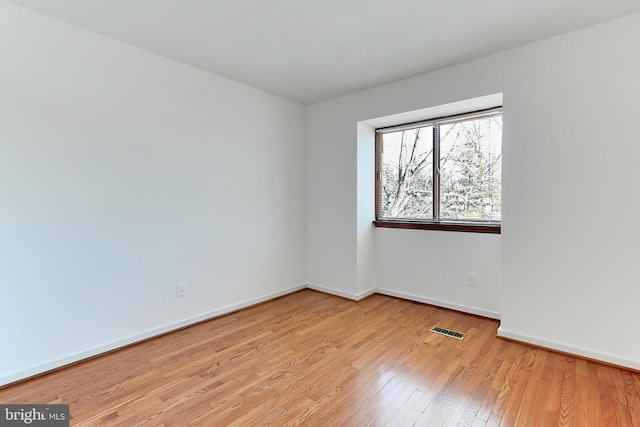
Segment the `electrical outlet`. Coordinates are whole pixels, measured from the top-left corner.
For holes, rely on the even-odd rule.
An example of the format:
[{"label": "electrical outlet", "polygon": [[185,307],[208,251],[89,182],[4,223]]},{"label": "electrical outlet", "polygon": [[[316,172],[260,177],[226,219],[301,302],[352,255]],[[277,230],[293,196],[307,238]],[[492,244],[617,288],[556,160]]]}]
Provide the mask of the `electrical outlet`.
[{"label": "electrical outlet", "polygon": [[187,296],[187,282],[180,282],[176,284],[176,297],[182,297]]},{"label": "electrical outlet", "polygon": [[477,274],[475,273],[468,273],[467,276],[467,285],[471,287],[478,287]]}]

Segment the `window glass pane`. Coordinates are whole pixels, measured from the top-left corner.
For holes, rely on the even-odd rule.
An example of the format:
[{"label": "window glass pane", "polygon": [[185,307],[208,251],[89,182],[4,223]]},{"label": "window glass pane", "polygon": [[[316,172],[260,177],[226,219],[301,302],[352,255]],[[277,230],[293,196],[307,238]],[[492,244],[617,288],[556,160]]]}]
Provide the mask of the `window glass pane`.
[{"label": "window glass pane", "polygon": [[441,125],[440,130],[440,203],[441,219],[454,220],[501,220],[501,181],[502,159],[502,114],[482,118]]},{"label": "window glass pane", "polygon": [[382,161],[381,170],[383,217],[392,218],[432,219],[433,211],[433,196],[432,192],[433,174],[432,156],[433,144],[433,126],[431,126],[382,134]]}]

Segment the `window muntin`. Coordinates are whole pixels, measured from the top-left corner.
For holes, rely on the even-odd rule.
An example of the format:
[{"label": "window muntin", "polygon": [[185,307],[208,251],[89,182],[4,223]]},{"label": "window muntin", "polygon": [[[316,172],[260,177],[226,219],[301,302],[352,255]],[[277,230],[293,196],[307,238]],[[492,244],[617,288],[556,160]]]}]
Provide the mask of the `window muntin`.
[{"label": "window muntin", "polygon": [[415,223],[432,225],[447,224],[446,229],[452,229],[450,224],[473,225],[473,229],[460,231],[479,231],[478,226],[492,228],[492,232],[499,232],[501,216],[502,124],[502,112],[500,107],[484,111],[376,130],[376,225],[394,221],[394,227],[403,222],[411,223],[415,229]]}]

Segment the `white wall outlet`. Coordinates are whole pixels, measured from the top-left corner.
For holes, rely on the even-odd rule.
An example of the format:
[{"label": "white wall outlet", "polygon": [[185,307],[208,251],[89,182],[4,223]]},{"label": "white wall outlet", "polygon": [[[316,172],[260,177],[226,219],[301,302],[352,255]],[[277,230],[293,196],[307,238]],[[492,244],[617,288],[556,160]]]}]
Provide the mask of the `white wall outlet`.
[{"label": "white wall outlet", "polygon": [[176,297],[182,297],[187,296],[187,282],[180,282],[176,284]]},{"label": "white wall outlet", "polygon": [[471,287],[478,287],[479,285],[478,286],[477,274],[475,273],[468,273],[467,276],[467,285]]}]

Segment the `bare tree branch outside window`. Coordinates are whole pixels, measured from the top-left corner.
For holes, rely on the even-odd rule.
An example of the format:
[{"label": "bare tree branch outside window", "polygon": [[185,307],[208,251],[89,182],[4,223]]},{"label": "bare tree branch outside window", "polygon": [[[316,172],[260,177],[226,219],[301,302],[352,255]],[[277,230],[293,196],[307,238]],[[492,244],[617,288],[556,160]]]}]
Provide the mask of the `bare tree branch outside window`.
[{"label": "bare tree branch outside window", "polygon": [[[502,122],[500,113],[483,117],[384,133],[382,141],[381,189],[383,217],[398,219],[470,220],[501,221]],[[439,169],[440,177],[440,218],[433,218],[433,204],[439,201],[434,201],[433,178],[434,126],[439,126],[440,139],[436,142],[440,149]]]}]

